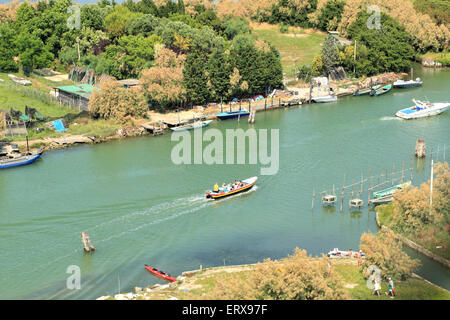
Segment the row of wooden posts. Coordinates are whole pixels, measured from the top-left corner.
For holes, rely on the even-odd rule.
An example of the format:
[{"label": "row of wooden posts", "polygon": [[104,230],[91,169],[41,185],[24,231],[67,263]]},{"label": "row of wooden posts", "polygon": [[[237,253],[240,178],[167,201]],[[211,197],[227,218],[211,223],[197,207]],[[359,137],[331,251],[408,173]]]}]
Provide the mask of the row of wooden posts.
[{"label": "row of wooden posts", "polygon": [[[364,201],[360,198],[362,193],[367,190],[368,194],[367,202],[369,205],[371,198],[371,193],[378,188],[378,191],[394,186],[394,182],[400,179],[402,184],[405,179],[405,171],[410,170],[410,179],[413,180],[412,167],[405,170],[402,161],[402,170],[395,172],[395,165],[392,171],[389,175],[387,168],[385,174],[381,174],[377,176],[372,176],[372,170],[370,169],[369,177],[364,178],[362,173],[360,181],[354,182],[354,178],[352,176],[352,184],[345,186],[346,177],[345,173],[343,183],[341,190],[340,203],[340,209],[342,212],[344,197],[346,192],[345,189],[352,187],[349,205],[351,207],[355,207],[359,208],[364,205]],[[335,184],[333,185],[332,192],[326,191],[324,185],[323,191],[318,194],[322,196],[322,202],[324,205],[335,204],[337,200]],[[312,206],[313,210],[316,196],[315,189],[313,189]],[[369,188],[363,191],[365,182],[369,182]],[[395,179],[394,176],[399,173],[403,174],[400,178]],[[377,184],[373,186],[373,178],[377,178]],[[354,196],[358,194],[358,198]],[[355,186],[358,187],[355,191]]]}]

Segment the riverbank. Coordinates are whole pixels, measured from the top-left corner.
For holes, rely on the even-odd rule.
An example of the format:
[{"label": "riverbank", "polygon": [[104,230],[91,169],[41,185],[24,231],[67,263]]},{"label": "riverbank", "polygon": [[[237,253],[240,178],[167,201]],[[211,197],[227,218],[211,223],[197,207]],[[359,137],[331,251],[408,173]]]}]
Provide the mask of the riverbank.
[{"label": "riverbank", "polygon": [[[209,296],[218,282],[229,279],[231,275],[236,274],[243,277],[247,277],[249,273],[255,270],[256,264],[249,264],[247,265],[225,266],[202,269],[184,272],[178,277],[176,282],[162,285],[158,284],[145,288],[134,287],[134,292],[130,292],[119,294],[112,296],[103,296],[96,299],[98,300],[194,300],[198,299],[205,300],[210,300]],[[386,281],[382,281],[381,288],[382,295],[378,297],[372,294],[372,290],[367,287],[367,279],[364,278],[357,265],[356,259],[329,259],[330,267],[334,269],[341,278],[343,282],[343,286],[348,295],[348,299],[353,300],[391,300],[388,296],[383,293],[387,290],[388,285]],[[419,277],[415,277],[404,281],[400,281],[396,282],[397,300],[450,300],[450,292],[431,283]],[[280,269],[284,266],[279,263]],[[309,258],[312,260],[317,260],[317,258]]]},{"label": "riverbank", "polygon": [[[275,90],[270,96],[256,102],[246,100],[231,104],[210,103],[206,107],[198,106],[192,109],[175,112],[160,113],[155,111],[149,111],[144,119],[133,119],[124,124],[120,124],[110,120],[94,120],[84,113],[77,114],[73,109],[69,109],[50,102],[45,103],[40,96],[36,97],[27,96],[17,99],[17,95],[23,94],[23,90],[29,90],[25,88],[12,88],[18,91],[13,95],[19,111],[24,112],[24,105],[37,106],[34,104],[44,105],[42,108],[38,107],[38,111],[46,110],[47,113],[61,117],[63,112],[74,113],[70,117],[71,121],[67,123],[67,132],[61,133],[51,130],[41,124],[35,128],[29,129],[29,139],[28,143],[31,149],[39,149],[50,150],[69,147],[81,144],[101,143],[119,139],[153,134],[153,128],[157,127],[161,129],[159,133],[164,133],[170,125],[183,124],[193,119],[203,118],[217,120],[216,114],[225,111],[245,109],[259,112],[309,103],[310,97],[314,98],[327,95],[330,87],[338,97],[350,95],[357,89],[365,88],[380,83],[391,83],[407,74],[386,73],[368,78],[354,79],[348,79],[341,81],[331,81],[329,86],[320,88],[316,86],[310,88],[308,84],[300,84],[288,87],[284,90]],[[18,144],[23,151],[26,147],[26,136],[3,137],[3,141],[10,141]],[[0,89],[5,91],[12,86],[8,86]],[[41,131],[34,130],[42,126]],[[31,79],[36,82],[35,76]]]}]

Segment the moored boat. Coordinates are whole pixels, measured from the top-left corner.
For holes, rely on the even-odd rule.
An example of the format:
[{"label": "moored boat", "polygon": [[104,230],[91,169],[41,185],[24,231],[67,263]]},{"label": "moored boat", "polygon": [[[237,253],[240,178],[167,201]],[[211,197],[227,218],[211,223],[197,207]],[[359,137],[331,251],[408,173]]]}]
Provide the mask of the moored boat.
[{"label": "moored boat", "polygon": [[169,274],[163,271],[158,269],[151,266],[145,265],[145,269],[147,270],[153,275],[160,279],[164,280],[168,282],[174,282],[177,280],[174,278]]},{"label": "moored boat", "polygon": [[317,103],[335,102],[338,99],[336,95],[325,95],[327,96],[323,96],[312,98],[313,101]]},{"label": "moored boat", "polygon": [[4,169],[9,168],[26,165],[30,164],[34,162],[40,157],[43,152],[43,148],[34,153],[28,151],[24,153],[20,153],[17,145],[10,145],[12,144],[4,146],[0,146],[0,169]]},{"label": "moored boat", "polygon": [[384,94],[388,92],[392,89],[392,84],[388,84],[378,89],[374,90],[373,89],[370,93],[371,96],[378,96]]},{"label": "moored boat", "polygon": [[369,204],[375,206],[383,204],[385,204],[389,203],[393,201],[393,195],[388,195],[386,196],[377,198],[369,200]]},{"label": "moored boat", "polygon": [[421,86],[423,83],[421,79],[420,78],[416,78],[416,80],[410,80],[404,81],[406,80],[400,80],[400,79],[394,82],[393,85],[396,88],[407,88]]},{"label": "moored boat", "polygon": [[218,113],[217,112],[216,117],[222,120],[230,119],[235,118],[249,116],[250,114],[250,112],[244,110],[241,110],[237,111],[233,111]]},{"label": "moored boat", "polygon": [[396,112],[395,116],[407,120],[421,118],[440,114],[446,110],[450,106],[450,102],[440,102],[436,103],[424,102],[417,100],[413,99],[414,106],[403,109]]},{"label": "moored boat", "polygon": [[201,128],[209,125],[212,121],[213,120],[207,120],[205,121],[199,121],[192,123],[180,126],[171,127],[170,129],[174,131],[180,131],[191,130]]},{"label": "moored boat", "polygon": [[355,96],[359,96],[369,94],[372,90],[376,90],[380,88],[382,86],[380,85],[375,85],[375,86],[368,88],[362,89],[358,89],[352,94]]},{"label": "moored boat", "polygon": [[237,185],[230,184],[230,185],[219,188],[218,191],[212,191],[206,192],[206,198],[210,198],[215,199],[223,198],[228,196],[237,194],[248,190],[252,188],[255,184],[257,180],[257,176],[255,176],[238,182]]},{"label": "moored boat", "polygon": [[374,199],[379,199],[391,196],[395,193],[411,185],[411,181],[407,181],[407,182],[399,184],[383,190],[375,192],[373,192],[372,197]]}]

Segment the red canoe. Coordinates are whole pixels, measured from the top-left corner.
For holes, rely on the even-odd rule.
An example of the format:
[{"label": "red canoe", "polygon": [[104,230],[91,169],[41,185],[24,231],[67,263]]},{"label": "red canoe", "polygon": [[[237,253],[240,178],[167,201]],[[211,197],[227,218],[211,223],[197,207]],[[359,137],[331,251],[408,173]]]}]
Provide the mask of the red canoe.
[{"label": "red canoe", "polygon": [[158,269],[151,266],[145,265],[145,269],[149,271],[153,275],[159,278],[168,282],[174,282],[177,280],[168,274]]}]

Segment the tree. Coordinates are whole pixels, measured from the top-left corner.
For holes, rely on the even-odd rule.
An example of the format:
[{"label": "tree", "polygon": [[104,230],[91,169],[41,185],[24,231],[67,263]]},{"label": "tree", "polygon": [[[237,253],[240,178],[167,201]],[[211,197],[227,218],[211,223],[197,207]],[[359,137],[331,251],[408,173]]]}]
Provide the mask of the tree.
[{"label": "tree", "polygon": [[360,249],[365,253],[365,259],[363,259],[362,267],[364,276],[369,278],[370,266],[374,265],[380,269],[381,274],[386,280],[389,276],[394,279],[404,280],[409,277],[412,273],[420,264],[418,260],[410,258],[402,249],[402,243],[390,230],[382,229],[377,234],[363,233],[361,237]]},{"label": "tree", "polygon": [[[341,20],[342,14],[344,10],[344,2],[342,1],[332,0],[327,2],[325,6],[320,10],[320,14],[318,17],[318,22],[317,26],[322,30],[326,31],[327,30],[336,30],[338,24]],[[329,28],[330,22],[334,22],[332,28]]]},{"label": "tree", "polygon": [[216,285],[207,298],[214,299],[239,300],[337,300],[349,298],[343,286],[343,282],[341,278],[333,268],[331,268],[329,260],[324,256],[315,259],[307,255],[306,251],[296,248],[294,254],[278,261],[269,259],[264,260],[264,263],[258,263],[255,268],[248,272],[244,278],[239,275],[231,275],[225,278],[218,279]]},{"label": "tree", "polygon": [[89,102],[89,110],[93,118],[112,119],[125,124],[129,119],[143,117],[148,109],[145,97],[140,88],[134,87],[126,89],[121,87],[120,83],[114,80],[103,80],[100,85],[100,90],[96,89],[94,90]]},{"label": "tree", "polygon": [[229,62],[229,58],[223,49],[216,49],[210,56],[207,64],[208,82],[208,87],[210,91],[212,101],[220,101],[220,99],[227,99],[228,97],[231,85],[230,84],[231,66]]},{"label": "tree", "polygon": [[142,72],[142,76],[140,78],[140,82],[147,98],[152,105],[163,110],[181,106],[186,100],[186,90],[183,85],[183,74],[182,70],[186,57],[183,55],[176,55],[176,53],[166,48],[157,50],[155,62],[155,66]]},{"label": "tree", "polygon": [[23,32],[18,36],[15,42],[18,52],[20,52],[19,57],[20,61],[20,65],[24,73],[28,75],[35,68],[39,68],[50,67],[52,62],[54,58],[53,54],[52,54],[38,37],[33,34]]},{"label": "tree", "polygon": [[15,32],[10,23],[0,23],[0,70],[4,72],[16,72],[18,69],[18,67],[14,60],[17,53],[17,49],[14,44],[15,40]]},{"label": "tree", "polygon": [[96,5],[85,5],[81,7],[80,20],[81,18],[81,25],[84,27],[90,28],[96,30],[104,30],[105,26],[104,17],[105,19],[105,10]]},{"label": "tree", "polygon": [[327,74],[334,68],[338,65],[339,61],[338,50],[337,45],[337,41],[333,36],[329,35],[325,40],[323,44],[322,51],[322,58],[323,66]]},{"label": "tree", "polygon": [[[415,56],[414,50],[410,42],[410,38],[403,27],[393,19],[385,14],[381,13],[381,29],[369,29],[366,22],[369,17],[369,13],[360,12],[356,21],[349,27],[348,32],[352,39],[356,40],[358,45],[363,44],[367,49],[367,59],[356,64],[356,76],[367,75],[371,75],[384,72],[400,72],[410,70],[411,62]],[[359,45],[356,51],[359,52]]]},{"label": "tree", "polygon": [[111,13],[106,16],[105,21],[105,29],[113,38],[117,39],[126,34],[128,26],[132,20],[140,17],[144,14],[130,11],[128,8],[122,5],[116,5]]},{"label": "tree", "polygon": [[127,29],[128,34],[132,35],[136,35],[141,34],[145,36],[148,36],[153,33],[156,28],[159,24],[159,19],[153,15],[151,14],[147,14],[131,21],[130,22]]},{"label": "tree", "polygon": [[207,57],[205,53],[201,52],[194,51],[188,55],[183,69],[183,82],[186,89],[188,100],[197,105],[203,105],[207,103],[210,97],[210,96],[207,84],[208,80],[207,70],[206,66],[207,62]]},{"label": "tree", "polygon": [[251,33],[251,29],[250,29],[248,21],[240,17],[233,17],[228,19],[223,23],[224,33],[230,41],[231,40],[239,34],[247,34]]}]

